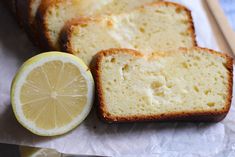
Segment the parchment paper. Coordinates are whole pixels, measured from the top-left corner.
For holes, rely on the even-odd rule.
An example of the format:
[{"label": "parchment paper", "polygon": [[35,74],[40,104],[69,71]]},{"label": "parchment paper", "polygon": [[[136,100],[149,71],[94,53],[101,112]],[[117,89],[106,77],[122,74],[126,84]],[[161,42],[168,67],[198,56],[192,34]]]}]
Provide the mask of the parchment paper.
[{"label": "parchment paper", "polygon": [[[235,110],[233,102],[230,111],[226,119],[218,123],[154,123],[156,122],[146,123],[118,124],[109,125],[101,122],[97,117],[93,110],[88,118],[78,127],[71,132],[63,136],[50,138],[36,136],[31,133],[22,127],[16,121],[10,105],[10,84],[15,73],[23,61],[36,54],[40,51],[35,48],[28,39],[23,31],[19,29],[18,25],[5,8],[0,3],[0,94],[0,143],[6,143],[33,146],[49,148],[53,148],[65,153],[85,154],[94,155],[124,156],[169,157],[235,157]],[[189,7],[192,11],[195,24],[198,45],[218,50],[222,50],[229,51],[220,33],[213,23],[213,19],[205,10],[205,5],[203,0],[183,0],[179,2]]]}]

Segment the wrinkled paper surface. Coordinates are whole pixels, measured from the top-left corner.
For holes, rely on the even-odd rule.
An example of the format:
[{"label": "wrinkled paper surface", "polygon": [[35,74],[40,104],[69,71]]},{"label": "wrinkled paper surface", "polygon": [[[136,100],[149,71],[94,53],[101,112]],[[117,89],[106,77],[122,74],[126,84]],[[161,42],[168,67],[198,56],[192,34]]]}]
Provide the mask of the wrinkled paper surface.
[{"label": "wrinkled paper surface", "polygon": [[[131,156],[177,157],[235,157],[235,110],[233,102],[230,111],[226,119],[218,123],[165,123],[158,123],[154,122],[146,123],[118,124],[109,125],[102,122],[98,119],[94,111],[92,111],[88,118],[78,127],[71,132],[65,135],[57,137],[41,137],[34,135],[18,124],[13,114],[10,104],[10,85],[14,75],[21,64],[27,59],[40,51],[33,46],[26,36],[24,32],[20,30],[16,22],[10,15],[6,9],[0,3],[0,19],[1,23],[0,36],[0,142],[14,144],[41,147],[57,149],[59,152],[79,154],[118,156]],[[203,0],[183,0],[178,2],[182,3],[192,10],[193,17],[197,36],[198,45],[218,50],[222,50],[229,51],[219,31],[213,23],[213,19],[206,10],[206,6]]]}]

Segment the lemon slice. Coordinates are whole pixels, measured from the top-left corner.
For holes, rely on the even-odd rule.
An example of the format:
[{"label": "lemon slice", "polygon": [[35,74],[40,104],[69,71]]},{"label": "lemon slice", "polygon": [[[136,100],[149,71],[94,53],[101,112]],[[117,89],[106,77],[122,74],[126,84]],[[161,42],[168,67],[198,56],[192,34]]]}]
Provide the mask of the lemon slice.
[{"label": "lemon slice", "polygon": [[18,121],[26,128],[37,135],[46,136],[61,135],[71,130],[83,121],[90,111],[93,103],[94,91],[94,82],[91,73],[82,60],[70,54],[59,52],[48,52],[33,57],[24,63],[16,75],[11,88],[11,101],[14,113]]}]

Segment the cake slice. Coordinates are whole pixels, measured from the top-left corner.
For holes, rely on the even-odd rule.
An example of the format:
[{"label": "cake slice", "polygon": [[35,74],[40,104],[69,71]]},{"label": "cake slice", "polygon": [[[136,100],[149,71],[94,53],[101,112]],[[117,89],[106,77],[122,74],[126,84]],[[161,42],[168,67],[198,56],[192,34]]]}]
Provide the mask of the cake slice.
[{"label": "cake slice", "polygon": [[151,53],[154,51],[167,51],[172,49],[176,49],[180,47],[191,47],[196,46],[196,44],[194,28],[190,11],[185,7],[175,3],[167,2],[159,2],[143,6],[130,12],[117,15],[110,15],[88,19],[84,18],[70,21],[65,27],[61,34],[61,42],[62,50],[73,54],[83,59],[86,64],[89,64],[93,56],[100,50],[112,48],[128,48],[137,50],[145,54]]},{"label": "cake slice", "polygon": [[233,74],[232,76],[233,67],[232,58],[214,51],[202,48],[192,48],[190,49],[181,49],[166,53],[157,53],[148,57],[145,57],[139,53],[133,50],[123,49],[112,49],[100,52],[95,59],[95,65],[93,68],[93,72],[95,80],[99,104],[99,112],[102,119],[108,122],[150,121],[148,120],[165,121],[219,121],[223,119],[229,111],[232,96]]},{"label": "cake slice", "polygon": [[47,49],[59,49],[58,39],[60,32],[67,21],[80,16],[85,16],[107,14],[111,13],[116,14],[123,12],[128,12],[134,8],[150,2],[155,2],[160,0],[63,0],[51,0],[50,5],[41,5],[38,12],[37,20],[40,27],[39,31],[42,38],[42,42],[43,42]]}]

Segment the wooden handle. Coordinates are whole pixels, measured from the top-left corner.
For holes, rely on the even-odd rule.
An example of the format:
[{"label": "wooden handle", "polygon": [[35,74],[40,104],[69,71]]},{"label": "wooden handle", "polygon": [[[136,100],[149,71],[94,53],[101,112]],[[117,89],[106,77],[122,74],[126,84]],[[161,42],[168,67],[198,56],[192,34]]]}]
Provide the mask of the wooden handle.
[{"label": "wooden handle", "polygon": [[209,8],[211,11],[216,20],[216,21],[220,28],[229,46],[230,47],[233,54],[235,57],[235,33],[229,23],[228,20],[225,15],[220,5],[219,0],[206,0],[207,4],[208,4]]}]

